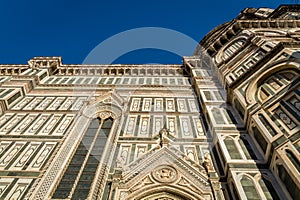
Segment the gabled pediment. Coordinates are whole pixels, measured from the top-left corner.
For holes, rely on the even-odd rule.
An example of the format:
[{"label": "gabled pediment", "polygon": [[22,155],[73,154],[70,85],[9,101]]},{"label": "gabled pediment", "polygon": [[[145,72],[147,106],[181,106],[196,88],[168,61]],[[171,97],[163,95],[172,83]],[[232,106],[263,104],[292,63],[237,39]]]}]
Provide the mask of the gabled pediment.
[{"label": "gabled pediment", "polygon": [[191,160],[184,154],[182,152],[171,146],[167,146],[160,148],[159,146],[151,150],[140,158],[119,170],[122,173],[114,177],[117,183],[118,181],[117,187],[120,193],[124,193],[126,197],[125,199],[131,199],[137,195],[142,197],[133,199],[140,199],[145,197],[147,189],[151,194],[151,190],[169,191],[173,194],[187,193],[186,195],[194,196],[196,197],[191,199],[203,199],[204,195],[206,199],[210,199],[212,192],[207,173],[203,167]]},{"label": "gabled pediment", "polygon": [[105,119],[105,116],[110,116],[114,118],[116,118],[120,117],[122,113],[126,108],[123,98],[114,90],[112,90],[98,96],[96,96],[89,101],[87,106],[83,112],[83,115],[88,116],[86,117],[93,118],[98,117],[102,118],[102,114],[103,115]]},{"label": "gabled pediment", "polygon": [[98,104],[114,104],[119,106],[123,106],[124,105],[124,101],[122,97],[113,89],[104,94],[100,96],[94,97],[96,98],[92,101],[94,101],[93,103],[97,105]]}]

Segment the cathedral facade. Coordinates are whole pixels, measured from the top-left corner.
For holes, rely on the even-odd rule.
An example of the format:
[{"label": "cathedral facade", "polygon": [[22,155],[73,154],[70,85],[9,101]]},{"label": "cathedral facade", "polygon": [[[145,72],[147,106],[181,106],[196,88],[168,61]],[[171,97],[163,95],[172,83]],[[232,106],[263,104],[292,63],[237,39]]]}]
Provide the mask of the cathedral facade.
[{"label": "cathedral facade", "polygon": [[113,200],[179,200],[184,199],[193,200],[216,199],[220,200],[257,199],[296,199],[300,197],[300,87],[299,83],[300,53],[300,5],[283,5],[274,10],[266,8],[246,8],[233,20],[217,27],[206,35],[199,44],[193,56],[183,57],[183,63],[176,65],[115,65],[83,65],[63,64],[60,57],[35,57],[23,65],[0,65],[0,199],[90,199]]}]

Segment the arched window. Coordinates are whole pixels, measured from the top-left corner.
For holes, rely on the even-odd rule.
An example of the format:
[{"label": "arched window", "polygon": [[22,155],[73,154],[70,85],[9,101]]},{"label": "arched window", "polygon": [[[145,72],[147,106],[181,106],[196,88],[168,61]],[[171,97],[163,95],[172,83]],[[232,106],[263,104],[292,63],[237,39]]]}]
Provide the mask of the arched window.
[{"label": "arched window", "polygon": [[292,151],[288,149],[284,150],[286,151],[286,154],[289,159],[293,164],[299,173],[300,173],[300,165],[299,161]]},{"label": "arched window", "polygon": [[241,147],[242,148],[245,155],[247,159],[251,159],[256,160],[257,158],[250,144],[247,139],[243,138],[245,137],[240,137],[238,141]]},{"label": "arched window", "polygon": [[53,198],[58,199],[72,198],[77,199],[87,199],[89,191],[94,179],[105,145],[113,123],[113,118],[101,119],[96,118],[91,121],[88,128],[85,132],[61,180],[60,181],[58,186],[53,195]]},{"label": "arched window", "polygon": [[242,181],[240,181],[245,194],[248,200],[254,200],[261,199],[261,198],[258,192],[252,179],[244,175],[241,180]]},{"label": "arched window", "polygon": [[226,137],[224,141],[224,143],[226,147],[231,158],[232,159],[242,159],[242,158],[237,147],[235,142],[233,138],[229,137]]},{"label": "arched window", "polygon": [[298,198],[300,195],[300,188],[298,188],[296,184],[293,180],[289,173],[288,173],[283,165],[277,165],[278,173],[278,175],[281,180],[285,186],[287,190],[292,198],[293,199],[298,199]]},{"label": "arched window", "polygon": [[232,56],[242,47],[246,40],[243,38],[240,39],[234,42],[223,51],[223,59],[225,60]]},{"label": "arched window", "polygon": [[259,184],[263,191],[266,198],[266,199],[271,200],[280,200],[280,199],[276,192],[276,189],[275,189],[270,181],[263,177],[259,180]]},{"label": "arched window", "polygon": [[281,71],[277,72],[271,76],[262,81],[258,87],[258,99],[259,101],[263,101],[276,94],[277,93],[287,85],[296,79],[297,75],[298,76],[296,72],[291,70],[283,70],[285,71]]}]

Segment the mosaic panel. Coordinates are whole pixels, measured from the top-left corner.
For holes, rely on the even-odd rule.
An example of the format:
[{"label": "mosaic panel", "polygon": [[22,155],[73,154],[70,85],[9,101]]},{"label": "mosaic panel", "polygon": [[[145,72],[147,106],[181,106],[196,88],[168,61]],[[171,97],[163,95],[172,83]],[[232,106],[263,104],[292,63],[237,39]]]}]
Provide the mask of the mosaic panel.
[{"label": "mosaic panel", "polygon": [[22,170],[22,169],[26,164],[28,161],[34,154],[38,147],[41,143],[42,142],[33,142],[26,146],[26,147],[22,152],[16,159],[15,157],[15,162],[11,165],[9,169],[12,170]]},{"label": "mosaic panel", "polygon": [[169,112],[175,112],[175,103],[173,98],[166,98],[166,111]]},{"label": "mosaic panel", "polygon": [[0,180],[0,198],[3,199],[4,199],[4,196],[3,196],[5,192],[6,192],[8,188],[11,184],[13,182],[14,178],[5,178],[1,177]]},{"label": "mosaic panel", "polygon": [[164,127],[164,123],[163,118],[162,116],[154,116],[154,123],[153,121],[154,125],[154,134],[158,134],[160,130]]},{"label": "mosaic panel", "polygon": [[182,137],[185,138],[193,138],[193,134],[189,120],[189,118],[187,117],[180,116],[179,118],[180,120]]},{"label": "mosaic panel", "polygon": [[177,107],[179,112],[188,112],[186,103],[185,99],[177,99]]},{"label": "mosaic panel", "polygon": [[68,97],[65,101],[59,108],[58,110],[67,110],[71,107],[74,102],[76,98],[77,97]]}]

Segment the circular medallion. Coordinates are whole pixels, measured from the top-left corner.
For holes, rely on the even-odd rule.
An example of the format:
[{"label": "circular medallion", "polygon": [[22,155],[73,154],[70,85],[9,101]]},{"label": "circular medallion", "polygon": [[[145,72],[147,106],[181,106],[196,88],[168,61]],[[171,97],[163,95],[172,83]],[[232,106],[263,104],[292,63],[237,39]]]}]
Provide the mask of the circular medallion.
[{"label": "circular medallion", "polygon": [[159,166],[159,167],[155,169],[152,173],[153,178],[159,182],[167,183],[176,181],[178,177],[177,171],[172,167],[168,166]]}]

